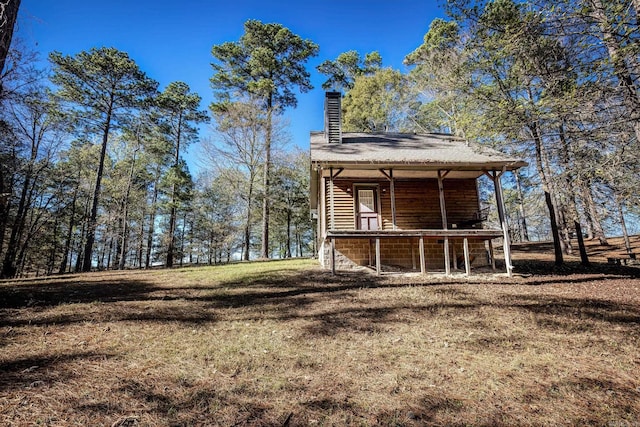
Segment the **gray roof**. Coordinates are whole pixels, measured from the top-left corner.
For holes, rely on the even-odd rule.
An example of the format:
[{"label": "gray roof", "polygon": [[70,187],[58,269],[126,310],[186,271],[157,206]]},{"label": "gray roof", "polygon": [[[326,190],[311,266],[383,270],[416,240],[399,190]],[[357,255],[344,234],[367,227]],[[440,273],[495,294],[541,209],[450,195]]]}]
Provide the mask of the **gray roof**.
[{"label": "gray roof", "polygon": [[311,132],[311,163],[330,166],[344,166],[349,165],[363,167],[370,165],[374,167],[382,165],[429,168],[447,167],[453,169],[500,169],[504,167],[511,170],[527,165],[523,160],[508,156],[497,151],[477,144],[472,144],[461,138],[446,134],[412,134],[390,133],[353,133],[347,132],[342,134],[342,143],[327,143],[323,132]]}]

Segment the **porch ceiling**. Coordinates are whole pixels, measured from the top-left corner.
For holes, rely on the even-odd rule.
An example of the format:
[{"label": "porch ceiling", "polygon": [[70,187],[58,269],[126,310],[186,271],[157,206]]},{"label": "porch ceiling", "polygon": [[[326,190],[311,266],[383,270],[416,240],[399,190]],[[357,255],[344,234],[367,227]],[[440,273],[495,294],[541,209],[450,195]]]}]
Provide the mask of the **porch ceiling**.
[{"label": "porch ceiling", "polygon": [[[388,170],[393,169],[393,179],[418,179],[437,178],[437,170],[429,169],[425,170],[409,169],[400,169],[396,167],[383,167],[381,166],[375,169],[356,169],[345,167],[336,179],[380,179],[385,177],[380,171],[380,169]],[[477,178],[484,173],[478,170],[451,170],[446,177],[448,179],[458,179]],[[330,169],[327,167],[321,169],[321,176],[330,177]],[[336,166],[333,172],[341,168]]]}]

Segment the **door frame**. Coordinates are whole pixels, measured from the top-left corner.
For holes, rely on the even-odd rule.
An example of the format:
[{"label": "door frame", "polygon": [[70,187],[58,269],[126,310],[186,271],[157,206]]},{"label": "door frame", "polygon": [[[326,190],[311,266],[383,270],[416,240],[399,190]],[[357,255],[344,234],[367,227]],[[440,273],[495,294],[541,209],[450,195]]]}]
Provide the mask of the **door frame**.
[{"label": "door frame", "polygon": [[354,230],[360,230],[359,211],[359,203],[358,190],[363,189],[370,189],[374,190],[374,195],[376,207],[376,211],[378,226],[378,230],[382,230],[383,228],[381,210],[381,192],[379,183],[353,183],[353,189],[354,223]]}]

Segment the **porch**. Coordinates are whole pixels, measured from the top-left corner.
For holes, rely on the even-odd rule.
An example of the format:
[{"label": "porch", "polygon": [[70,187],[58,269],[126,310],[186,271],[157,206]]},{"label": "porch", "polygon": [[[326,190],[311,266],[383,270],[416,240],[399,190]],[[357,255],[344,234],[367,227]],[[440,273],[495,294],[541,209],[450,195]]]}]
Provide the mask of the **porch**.
[{"label": "porch", "polygon": [[[418,269],[423,274],[444,269],[446,276],[463,264],[466,275],[471,273],[472,263],[470,247],[477,257],[481,247],[489,246],[482,253],[482,259],[489,259],[484,265],[496,268],[493,246],[494,239],[502,239],[507,274],[512,275],[509,248],[509,239],[502,193],[501,178],[508,168],[493,170],[465,168],[461,170],[443,169],[432,169],[428,167],[380,168],[360,167],[356,169],[343,167],[338,168],[319,166],[317,180],[312,186],[317,189],[320,247],[324,248],[322,264],[334,271],[338,268],[336,262],[336,240],[347,246],[350,253],[337,252],[357,265],[373,265],[377,274],[381,274],[381,266],[390,260],[402,242],[397,239],[410,239],[412,249],[404,248],[404,260],[412,259],[413,270]],[[486,229],[482,227],[487,218],[488,207],[480,205],[476,178],[481,175],[488,176],[494,187],[500,228]],[[358,250],[353,249],[353,240],[369,241],[370,245],[360,244]],[[426,261],[425,242],[429,242],[430,267]],[[363,262],[362,252],[369,249],[368,262]],[[367,194],[367,200],[363,201],[363,193]],[[439,251],[438,257],[433,254],[435,250]],[[375,180],[382,176],[384,181]]]},{"label": "porch", "polygon": [[[383,261],[383,252],[381,248],[381,240],[400,239],[411,239],[417,241],[418,261],[421,274],[427,274],[425,242],[431,240],[442,241],[444,260],[444,270],[446,275],[450,275],[453,262],[453,269],[458,269],[458,263],[455,245],[449,245],[453,240],[462,240],[464,270],[466,275],[470,275],[471,271],[470,241],[484,241],[488,242],[488,248],[491,268],[495,271],[496,267],[492,240],[504,236],[503,231],[494,229],[423,229],[421,230],[330,230],[326,232],[325,240],[329,243],[329,264],[333,275],[336,271],[336,241],[343,239],[363,239],[373,243],[375,249],[372,257],[375,261],[375,267],[376,275],[380,275]],[[510,265],[506,262],[507,274],[511,274]]]}]

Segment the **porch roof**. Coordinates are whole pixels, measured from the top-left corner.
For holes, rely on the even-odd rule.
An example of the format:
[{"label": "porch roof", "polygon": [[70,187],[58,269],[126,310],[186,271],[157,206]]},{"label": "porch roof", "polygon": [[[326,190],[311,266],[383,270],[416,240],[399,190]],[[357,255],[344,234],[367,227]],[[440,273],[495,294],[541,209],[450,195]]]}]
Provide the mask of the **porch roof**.
[{"label": "porch roof", "polygon": [[364,169],[386,167],[419,169],[426,170],[441,169],[464,170],[500,170],[504,167],[509,171],[528,165],[524,161],[511,157],[492,149],[473,144],[461,138],[446,134],[361,133],[347,132],[342,134],[342,143],[327,143],[323,132],[311,132],[311,163],[317,166],[330,167],[348,167],[358,169]]}]

